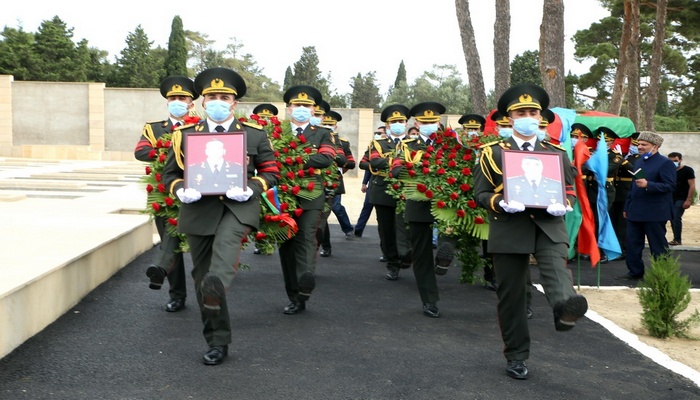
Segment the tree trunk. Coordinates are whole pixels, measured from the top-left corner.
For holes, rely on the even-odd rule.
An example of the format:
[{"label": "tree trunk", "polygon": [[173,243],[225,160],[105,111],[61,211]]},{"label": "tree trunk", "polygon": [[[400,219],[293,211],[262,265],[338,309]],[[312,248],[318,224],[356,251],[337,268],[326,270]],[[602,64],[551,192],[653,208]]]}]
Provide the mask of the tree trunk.
[{"label": "tree trunk", "polygon": [[627,53],[630,41],[631,25],[631,4],[630,0],[624,0],[624,15],[621,39],[619,53],[619,63],[616,72],[612,92],[611,101],[608,112],[614,114],[619,115],[621,111],[622,103],[625,91],[625,79],[627,72]]},{"label": "tree trunk", "polygon": [[496,16],[494,26],[494,36],[493,40],[494,50],[495,91],[494,95],[497,100],[504,91],[510,87],[510,65],[509,44],[511,20],[510,13],[510,0],[496,0],[495,5]]},{"label": "tree trunk", "polygon": [[545,0],[543,7],[543,20],[540,29],[540,71],[542,75],[543,88],[546,90],[550,97],[550,107],[566,107],[564,60],[564,7],[563,0]]},{"label": "tree trunk", "polygon": [[630,11],[631,11],[630,40],[627,53],[627,71],[628,93],[627,114],[630,119],[639,130],[639,108],[640,86],[640,79],[639,75],[640,59],[639,47],[640,41],[640,0],[631,0]]},{"label": "tree trunk", "polygon": [[456,11],[467,68],[473,112],[477,114],[486,115],[488,111],[486,100],[485,90],[479,55],[476,44],[474,30],[471,21],[469,9],[469,0],[455,0]]},{"label": "tree trunk", "polygon": [[654,118],[657,102],[660,86],[661,70],[663,53],[663,49],[665,41],[665,31],[668,0],[657,0],[656,5],[656,16],[654,29],[655,31],[654,35],[652,56],[649,71],[649,86],[645,97],[644,112],[644,130],[653,131],[655,126],[654,122]]}]

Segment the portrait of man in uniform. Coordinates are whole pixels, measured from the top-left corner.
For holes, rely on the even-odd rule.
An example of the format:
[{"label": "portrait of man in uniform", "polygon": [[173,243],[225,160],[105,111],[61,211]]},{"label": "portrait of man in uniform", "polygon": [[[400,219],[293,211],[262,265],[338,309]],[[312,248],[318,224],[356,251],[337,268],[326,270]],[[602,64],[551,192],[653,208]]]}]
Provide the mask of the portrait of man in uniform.
[{"label": "portrait of man in uniform", "polygon": [[[214,135],[200,134],[186,135],[187,147],[191,149],[185,156],[190,158],[186,161],[185,175],[186,187],[196,189],[203,194],[224,194],[229,189],[236,187],[246,188],[246,177],[244,173],[245,150],[244,135],[238,135],[230,133],[218,133]],[[238,152],[234,151],[239,148]]]},{"label": "portrait of man in uniform", "polygon": [[[526,207],[539,208],[545,208],[549,205],[555,203],[564,204],[564,186],[562,178],[563,174],[561,161],[557,153],[522,152],[504,151],[504,175],[506,183],[505,190],[505,197],[508,201],[515,200],[523,203]],[[545,164],[547,168],[545,174]]]}]

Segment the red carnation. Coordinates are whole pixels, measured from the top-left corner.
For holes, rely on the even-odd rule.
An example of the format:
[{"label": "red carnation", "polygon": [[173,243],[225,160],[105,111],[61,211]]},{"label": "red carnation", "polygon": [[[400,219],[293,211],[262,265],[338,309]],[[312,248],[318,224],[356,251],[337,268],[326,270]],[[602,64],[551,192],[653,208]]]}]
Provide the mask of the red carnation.
[{"label": "red carnation", "polygon": [[449,166],[447,167],[453,168],[457,166],[457,164],[454,160],[450,160],[447,165]]},{"label": "red carnation", "polygon": [[472,159],[472,155],[470,154],[466,154],[461,158],[466,161],[470,161]]},{"label": "red carnation", "polygon": [[424,193],[427,198],[431,199],[433,198],[434,194],[432,190],[426,190],[425,193]]},{"label": "red carnation", "polygon": [[172,207],[174,203],[174,200],[170,197],[166,197],[164,200],[165,204],[169,207]]},{"label": "red carnation", "polygon": [[460,218],[461,218],[465,217],[466,213],[464,210],[460,209],[456,211],[456,215]]},{"label": "red carnation", "polygon": [[152,202],[151,205],[153,209],[157,212],[159,212],[161,208],[160,204],[156,202]]},{"label": "red carnation", "polygon": [[307,184],[307,188],[309,191],[313,191],[313,190],[315,186],[314,182],[312,181]]},{"label": "red carnation", "polygon": [[455,183],[456,182],[456,178],[452,177],[448,177],[446,181],[449,185],[451,185]]},{"label": "red carnation", "polygon": [[294,161],[293,160],[291,157],[286,157],[285,159],[285,163],[288,165],[292,165]]},{"label": "red carnation", "polygon": [[447,204],[443,201],[438,201],[436,204],[437,207],[441,209],[445,207],[446,205]]},{"label": "red carnation", "polygon": [[278,169],[282,169],[283,166],[281,162],[280,161],[276,161],[276,166],[277,164]]},{"label": "red carnation", "polygon": [[428,175],[430,173],[430,169],[426,167],[427,168],[423,168],[422,171],[424,175]]},{"label": "red carnation", "polygon": [[168,221],[170,225],[177,226],[178,222],[176,218],[169,218]]},{"label": "red carnation", "polygon": [[484,223],[484,219],[482,217],[478,216],[474,219],[474,223],[477,224],[482,224]]},{"label": "red carnation", "polygon": [[427,152],[423,154],[422,157],[424,159],[428,159],[430,158],[430,154]]},{"label": "red carnation", "polygon": [[336,189],[338,186],[338,184],[337,183],[333,183],[331,186],[332,189]]},{"label": "red carnation", "polygon": [[270,222],[272,218],[271,215],[265,215],[263,219],[264,219],[264,222],[268,223]]},{"label": "red carnation", "polygon": [[163,147],[166,148],[170,148],[171,144],[171,141],[167,140],[169,141],[164,141],[163,143]]},{"label": "red carnation", "polygon": [[472,199],[473,200],[469,200],[467,204],[468,206],[469,207],[473,209],[476,208],[477,205],[475,201]]},{"label": "red carnation", "polygon": [[274,155],[277,159],[280,155],[279,151],[274,151]]},{"label": "red carnation", "polygon": [[309,147],[305,147],[303,150],[306,154],[310,154],[312,151],[313,150]]},{"label": "red carnation", "polygon": [[298,156],[295,158],[295,162],[298,164],[303,164],[303,158],[300,156]]},{"label": "red carnation", "polygon": [[450,153],[450,155],[449,153],[447,158],[451,160],[455,158],[456,158],[456,154],[453,152]]},{"label": "red carnation", "polygon": [[260,232],[257,232],[255,236],[256,240],[261,240],[265,239],[267,235],[263,232],[259,231]]},{"label": "red carnation", "polygon": [[467,167],[462,169],[462,174],[466,176],[467,176],[471,174],[471,169]]},{"label": "red carnation", "polygon": [[162,163],[165,162],[167,155],[166,153],[161,153],[158,158],[158,161]]},{"label": "red carnation", "polygon": [[290,205],[286,202],[284,202],[280,204],[280,209],[282,212],[286,212],[288,210],[289,206]]},{"label": "red carnation", "polygon": [[393,185],[392,183],[392,187],[394,190],[398,190],[400,187],[400,185],[395,183]]},{"label": "red carnation", "polygon": [[270,121],[275,125],[275,129],[279,128],[280,123],[279,119],[275,116],[271,116],[273,117],[270,117]]},{"label": "red carnation", "polygon": [[453,193],[450,194],[450,199],[453,200],[453,201],[458,199],[458,194],[453,192]]},{"label": "red carnation", "polygon": [[155,176],[155,178],[157,182],[161,182],[162,175],[160,173],[156,173]]},{"label": "red carnation", "polygon": [[416,190],[422,193],[426,191],[427,188],[425,184],[419,183],[417,184],[416,185]]},{"label": "red carnation", "polygon": [[292,187],[292,194],[294,195],[298,195],[299,191],[301,190],[300,186],[296,185]]},{"label": "red carnation", "polygon": [[416,151],[411,151],[410,153],[410,157],[413,158],[415,158],[416,154]]},{"label": "red carnation", "polygon": [[145,170],[146,175],[150,175],[152,171],[151,167],[146,165]]},{"label": "red carnation", "polygon": [[466,183],[460,185],[460,190],[465,192],[470,190],[470,185]]},{"label": "red carnation", "polygon": [[328,169],[326,170],[325,171],[326,175],[331,175],[332,173],[333,172],[329,169]]},{"label": "red carnation", "polygon": [[289,143],[289,147],[293,149],[296,149],[297,147],[297,143],[294,141],[293,141]]},{"label": "red carnation", "polygon": [[286,173],[286,177],[290,180],[293,180],[295,177],[295,175],[293,171],[289,171]]},{"label": "red carnation", "polygon": [[258,120],[258,122],[262,127],[263,125],[263,127],[267,125],[268,123],[267,121],[263,119],[264,120]]},{"label": "red carnation", "polygon": [[297,173],[297,175],[299,178],[303,178],[305,175],[305,174],[303,170],[299,170]]},{"label": "red carnation", "polygon": [[151,184],[147,184],[146,189],[147,192],[150,193],[152,192],[154,188]]},{"label": "red carnation", "polygon": [[288,186],[283,184],[284,185],[280,185],[279,187],[281,191],[286,192],[288,191]]},{"label": "red carnation", "polygon": [[425,160],[422,162],[422,166],[425,167],[429,167],[430,165],[430,164],[429,160]]},{"label": "red carnation", "polygon": [[287,154],[289,152],[289,148],[285,147],[282,149],[283,153]]},{"label": "red carnation", "polygon": [[272,133],[273,140],[274,139],[279,140],[281,137],[281,135],[276,131]]},{"label": "red carnation", "polygon": [[308,174],[310,175],[314,175],[315,173],[315,169],[313,167],[309,167],[311,168],[308,168]]},{"label": "red carnation", "polygon": [[163,147],[163,143],[161,139],[158,139],[156,143],[156,148],[161,148]]},{"label": "red carnation", "polygon": [[303,211],[304,210],[300,208],[296,208],[294,211],[294,213],[296,217],[300,217],[302,215]]},{"label": "red carnation", "polygon": [[406,161],[405,166],[407,169],[411,169],[413,168],[413,164],[411,162],[407,162]]},{"label": "red carnation", "polygon": [[[259,122],[260,118],[260,116],[256,114],[251,114],[250,117],[252,119],[258,122]],[[240,122],[244,122],[246,121],[242,121]]]},{"label": "red carnation", "polygon": [[163,183],[159,183],[157,186],[157,190],[161,193],[164,193],[165,191],[165,185]]},{"label": "red carnation", "polygon": [[245,236],[241,239],[241,243],[246,243],[248,242],[248,238],[249,237]]},{"label": "red carnation", "polygon": [[302,144],[306,143],[306,138],[302,135],[298,135],[297,138]]},{"label": "red carnation", "polygon": [[156,157],[157,153],[158,152],[154,149],[153,149],[149,151],[148,157],[152,159]]},{"label": "red carnation", "polygon": [[415,177],[416,173],[415,170],[409,170],[408,173],[410,177]]},{"label": "red carnation", "polygon": [[437,174],[440,175],[444,175],[446,172],[444,168],[440,168],[437,170]]}]

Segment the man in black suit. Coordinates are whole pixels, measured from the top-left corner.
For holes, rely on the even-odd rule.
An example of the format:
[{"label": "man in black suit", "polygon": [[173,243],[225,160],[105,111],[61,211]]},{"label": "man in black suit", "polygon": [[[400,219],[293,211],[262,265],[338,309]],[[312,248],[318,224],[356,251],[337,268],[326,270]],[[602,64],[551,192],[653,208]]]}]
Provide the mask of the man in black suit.
[{"label": "man in black suit", "polygon": [[[154,161],[158,141],[163,135],[172,133],[175,128],[184,125],[183,119],[194,106],[193,101],[198,97],[192,80],[183,76],[169,76],[160,83],[160,93],[167,101],[169,117],[161,121],[149,122],[144,126],[142,135],[134,151],[135,158],[140,161],[149,162]],[[180,250],[180,238],[169,235],[167,229],[169,225],[167,218],[158,216],[154,220],[161,240],[156,262],[147,268],[146,274],[149,278],[149,288],[159,290],[167,276],[170,288],[169,293],[170,300],[165,304],[165,310],[169,312],[177,312],[185,307],[186,291],[186,282],[183,256]]]},{"label": "man in black suit", "polygon": [[[253,230],[259,227],[261,194],[278,183],[279,170],[267,135],[260,125],[240,123],[233,115],[238,100],[246,93],[245,81],[235,72],[226,68],[213,68],[202,71],[195,79],[195,90],[203,96],[203,106],[207,114],[207,119],[173,132],[173,143],[163,171],[163,181],[170,193],[175,194],[183,204],[179,210],[178,231],[187,235],[194,267],[192,273],[203,325],[203,333],[209,347],[203,358],[204,365],[216,365],[222,363],[228,353],[228,346],[231,342],[231,324],[225,294],[232,284],[237,272],[243,239]],[[183,137],[184,133],[194,135],[205,132],[242,131],[246,133],[247,171],[247,188],[236,187],[226,190],[224,195],[203,195],[195,187],[186,187],[183,178],[185,174]]]}]

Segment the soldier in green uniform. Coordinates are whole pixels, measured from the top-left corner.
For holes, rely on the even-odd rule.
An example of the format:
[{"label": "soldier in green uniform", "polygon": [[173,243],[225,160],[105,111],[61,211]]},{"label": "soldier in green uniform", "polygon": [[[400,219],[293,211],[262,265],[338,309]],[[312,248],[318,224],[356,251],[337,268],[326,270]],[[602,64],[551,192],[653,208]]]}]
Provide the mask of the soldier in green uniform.
[{"label": "soldier in green uniform", "polygon": [[[316,230],[321,220],[321,213],[326,202],[325,195],[312,199],[298,197],[299,207],[304,211],[298,216],[294,216],[298,228],[298,232],[279,246],[279,254],[285,285],[285,289],[290,302],[283,310],[284,314],[293,315],[305,310],[306,303],[315,287],[315,273],[317,249]],[[291,132],[296,135],[303,135],[314,150],[305,164],[305,168],[314,168],[316,172],[316,184],[323,186],[323,179],[320,174],[321,169],[330,167],[336,158],[336,149],[328,129],[310,124],[310,120],[314,112],[314,107],[322,101],[321,93],[315,88],[305,85],[298,85],[289,88],[284,94],[283,98],[288,107],[287,115],[291,116]]]},{"label": "soldier in green uniform", "polygon": [[568,236],[563,217],[565,213],[572,210],[571,205],[575,200],[573,172],[571,168],[564,168],[567,204],[554,203],[545,208],[527,208],[521,203],[513,200],[505,202],[503,192],[503,152],[507,150],[522,151],[537,151],[559,153],[565,166],[571,163],[562,148],[537,139],[537,134],[541,110],[546,108],[549,102],[548,94],[540,86],[525,84],[512,87],[505,91],[498,102],[498,110],[509,118],[514,128],[513,137],[481,147],[480,166],[475,173],[475,187],[477,202],[488,210],[490,223],[488,249],[492,255],[498,286],[498,318],[504,345],[504,354],[507,360],[507,375],[516,379],[527,379],[528,371],[525,361],[529,358],[530,340],[526,309],[526,285],[529,254],[534,254],[538,262],[541,281],[553,312],[556,331],[565,331],[574,327],[576,320],[584,315],[587,310],[587,300],[574,292],[571,273],[566,268]]},{"label": "soldier in green uniform", "polygon": [[[264,130],[258,124],[246,124],[238,122],[233,115],[237,102],[246,92],[245,81],[235,72],[226,68],[212,68],[203,71],[194,79],[195,90],[203,96],[203,106],[208,118],[192,125],[187,125],[174,131],[172,145],[163,172],[163,181],[169,191],[177,196],[182,203],[179,214],[178,231],[187,235],[194,267],[192,273],[203,325],[203,333],[209,347],[203,358],[203,363],[207,365],[219,365],[228,354],[228,346],[231,342],[231,324],[225,294],[231,286],[237,272],[243,239],[254,229],[259,227],[261,194],[279,182],[279,172],[273,150]],[[194,188],[186,187],[183,179],[186,167],[184,157],[187,151],[184,134],[228,131],[244,131],[246,137],[247,167],[247,188],[232,187],[221,195],[203,195]]]},{"label": "soldier in green uniform", "polygon": [[407,263],[402,264],[402,256],[405,261],[410,251],[407,244],[405,224],[401,214],[396,214],[397,200],[386,192],[387,186],[385,179],[391,167],[393,157],[401,146],[402,141],[406,139],[406,132],[409,110],[406,106],[398,104],[387,106],[382,112],[380,118],[387,126],[388,133],[386,138],[375,139],[370,145],[359,164],[361,169],[370,171],[372,175],[369,187],[369,202],[374,205],[380,238],[380,245],[383,255],[386,259],[388,272],[384,275],[387,280],[398,280],[399,271]]},{"label": "soldier in green uniform", "polygon": [[[355,168],[356,163],[348,140],[340,137],[337,128],[338,122],[342,121],[342,116],[336,111],[330,110],[326,112],[322,121],[322,125],[330,130],[337,148],[336,164],[339,170],[337,186],[331,200],[330,211],[334,213],[347,240],[352,240],[354,237],[354,228],[350,222],[348,215],[345,208],[342,204],[342,194],[345,194],[345,189],[343,175],[347,171]],[[318,254],[322,257],[329,257],[332,253],[332,245],[330,239],[330,232],[326,217],[320,240],[321,252]]]},{"label": "soldier in green uniform", "polygon": [[[437,305],[439,294],[436,278],[432,243],[434,218],[431,212],[431,202],[406,200],[405,211],[405,218],[409,226],[409,238],[413,252],[412,257],[414,274],[423,306],[423,315],[437,319],[440,315]],[[419,130],[419,139],[405,141],[402,152],[419,151],[425,151],[433,142],[439,129],[440,117],[445,111],[445,106],[435,102],[423,102],[414,106],[408,113],[415,119],[415,125]],[[391,175],[399,178],[404,163],[399,159],[392,166]]]},{"label": "soldier in green uniform", "polygon": [[[262,118],[268,119],[274,116],[277,116],[278,112],[277,107],[272,104],[268,103],[262,103],[257,106],[253,109],[252,113],[257,115]],[[258,255],[261,254],[261,250],[256,246],[254,248],[254,254]]]},{"label": "soldier in green uniform", "polygon": [[[620,258],[624,260],[626,253],[626,220],[623,215],[624,209],[624,205],[632,185],[632,176],[629,172],[629,168],[618,168],[616,173],[614,182],[615,188],[615,195],[610,214],[614,229],[622,250],[622,254]],[[634,166],[638,158],[640,157],[638,149],[638,143],[639,132],[635,132],[630,137],[630,143],[628,152],[624,157],[626,165]]]},{"label": "soldier in green uniform", "polygon": [[[158,139],[165,134],[171,134],[175,128],[184,125],[183,119],[194,106],[193,102],[198,96],[194,89],[194,85],[191,79],[183,76],[169,76],[160,83],[160,91],[162,96],[167,99],[169,117],[165,120],[147,123],[144,127],[142,135],[135,148],[134,155],[137,160],[148,162],[152,161]],[[169,312],[175,312],[185,308],[186,292],[186,281],[183,255],[179,250],[181,240],[168,234],[167,230],[168,224],[167,219],[163,217],[155,217],[155,224],[161,240],[156,262],[147,268],[146,273],[150,281],[149,287],[156,290],[160,289],[166,277],[170,285],[169,293],[170,299],[165,306],[165,310]]]}]

